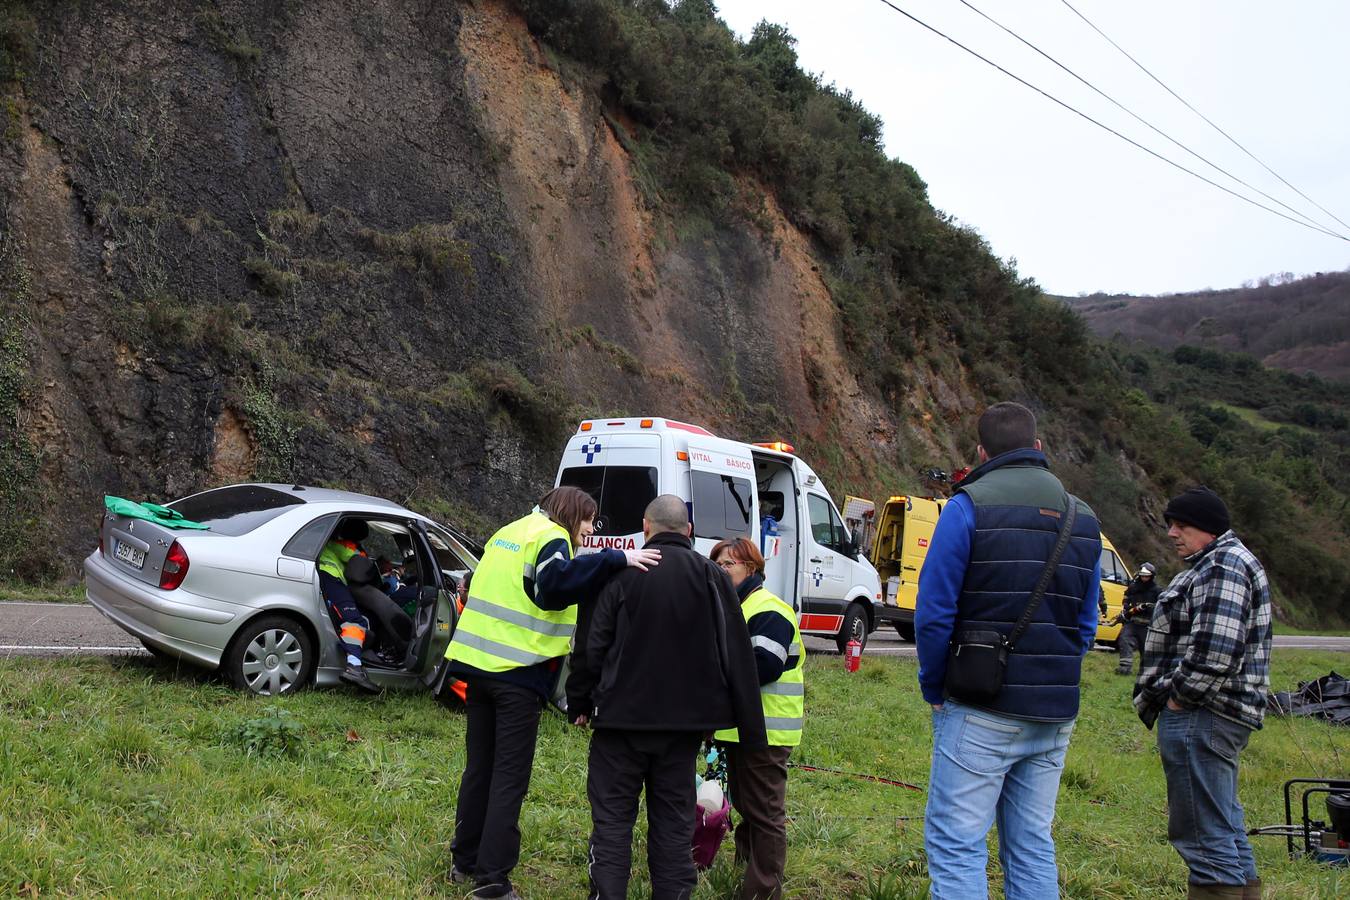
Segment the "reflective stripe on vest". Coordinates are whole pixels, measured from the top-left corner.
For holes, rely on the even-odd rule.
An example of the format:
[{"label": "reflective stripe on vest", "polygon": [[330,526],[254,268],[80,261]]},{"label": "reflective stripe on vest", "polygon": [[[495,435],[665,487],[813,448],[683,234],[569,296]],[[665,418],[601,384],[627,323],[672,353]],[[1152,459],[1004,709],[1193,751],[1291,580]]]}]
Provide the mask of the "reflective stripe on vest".
[{"label": "reflective stripe on vest", "polygon": [[499,672],[560,658],[569,652],[577,614],[575,604],[562,611],[540,609],[525,592],[524,581],[535,577],[537,556],[546,544],[562,538],[572,552],[569,533],[538,510],[502,528],[490,539],[473,577],[472,592],[464,609],[445,657],[488,672]]},{"label": "reflective stripe on vest", "polygon": [[[795,663],[783,672],[777,681],[761,686],[760,691],[769,746],[790,747],[800,745],[804,718],[804,650],[796,615],[790,606],[767,590],[761,587],[752,593],[742,605],[742,613],[747,622],[755,616],[765,612],[775,612],[787,619],[793,625],[793,635],[790,647],[786,649],[786,660],[795,657]],[[752,643],[778,656],[778,651],[784,649],[777,643],[762,637],[752,639]],[[737,742],[739,738],[737,728],[715,731],[715,739],[726,742]]]}]

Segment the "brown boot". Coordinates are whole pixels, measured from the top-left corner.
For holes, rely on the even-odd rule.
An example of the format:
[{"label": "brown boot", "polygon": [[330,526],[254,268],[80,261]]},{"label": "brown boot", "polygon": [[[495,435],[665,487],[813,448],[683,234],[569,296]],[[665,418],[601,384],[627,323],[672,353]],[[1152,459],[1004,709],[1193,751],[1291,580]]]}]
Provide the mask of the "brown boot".
[{"label": "brown boot", "polygon": [[1262,896],[1262,883],[1259,877],[1246,883],[1242,896],[1243,900],[1261,900]]},{"label": "brown boot", "polygon": [[1200,885],[1189,882],[1188,887],[1187,900],[1243,900],[1247,896],[1245,885],[1222,885],[1218,884]]}]

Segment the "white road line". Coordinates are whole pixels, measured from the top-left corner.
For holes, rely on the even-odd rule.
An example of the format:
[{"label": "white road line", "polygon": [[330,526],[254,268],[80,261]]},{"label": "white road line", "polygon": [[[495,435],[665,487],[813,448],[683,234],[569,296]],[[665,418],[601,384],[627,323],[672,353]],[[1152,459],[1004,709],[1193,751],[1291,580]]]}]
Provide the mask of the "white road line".
[{"label": "white road line", "polygon": [[0,598],[0,606],[52,606],[78,608],[87,605],[87,600],[59,602],[47,601],[30,601],[8,600]]},{"label": "white road line", "polygon": [[149,652],[140,647],[127,645],[119,646],[83,646],[61,645],[0,645],[0,651],[10,651],[27,650],[49,652],[127,652],[144,653]]}]

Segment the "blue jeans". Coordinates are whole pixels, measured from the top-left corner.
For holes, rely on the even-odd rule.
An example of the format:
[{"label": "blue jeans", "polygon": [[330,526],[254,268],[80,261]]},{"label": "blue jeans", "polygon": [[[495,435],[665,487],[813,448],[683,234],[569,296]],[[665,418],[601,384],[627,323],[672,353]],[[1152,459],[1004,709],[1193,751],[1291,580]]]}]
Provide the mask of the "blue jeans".
[{"label": "blue jeans", "polygon": [[988,896],[986,835],[997,820],[1000,860],[1003,868],[1006,900],[1035,900],[1058,897],[1058,877],[1051,828],[1060,778],[1074,722],[1036,722],[979,710],[949,699],[933,716],[933,748],[925,829],[925,845],[933,898],[984,898]]},{"label": "blue jeans", "polygon": [[1238,799],[1239,754],[1248,742],[1252,729],[1201,708],[1177,712],[1165,708],[1157,720],[1157,740],[1167,785],[1168,803],[1168,838],[1190,869],[1189,882],[1199,885],[1242,885],[1257,878],[1254,856],[1246,836],[1243,808]]}]

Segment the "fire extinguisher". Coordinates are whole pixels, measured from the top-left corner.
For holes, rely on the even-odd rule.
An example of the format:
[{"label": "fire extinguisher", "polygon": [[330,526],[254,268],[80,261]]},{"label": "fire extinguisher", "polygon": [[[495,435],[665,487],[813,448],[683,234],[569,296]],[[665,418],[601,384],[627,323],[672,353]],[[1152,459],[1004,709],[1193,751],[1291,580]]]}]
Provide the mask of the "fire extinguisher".
[{"label": "fire extinguisher", "polygon": [[855,639],[848,641],[846,646],[845,659],[845,667],[847,672],[855,672],[859,670],[862,648],[862,644]]}]

